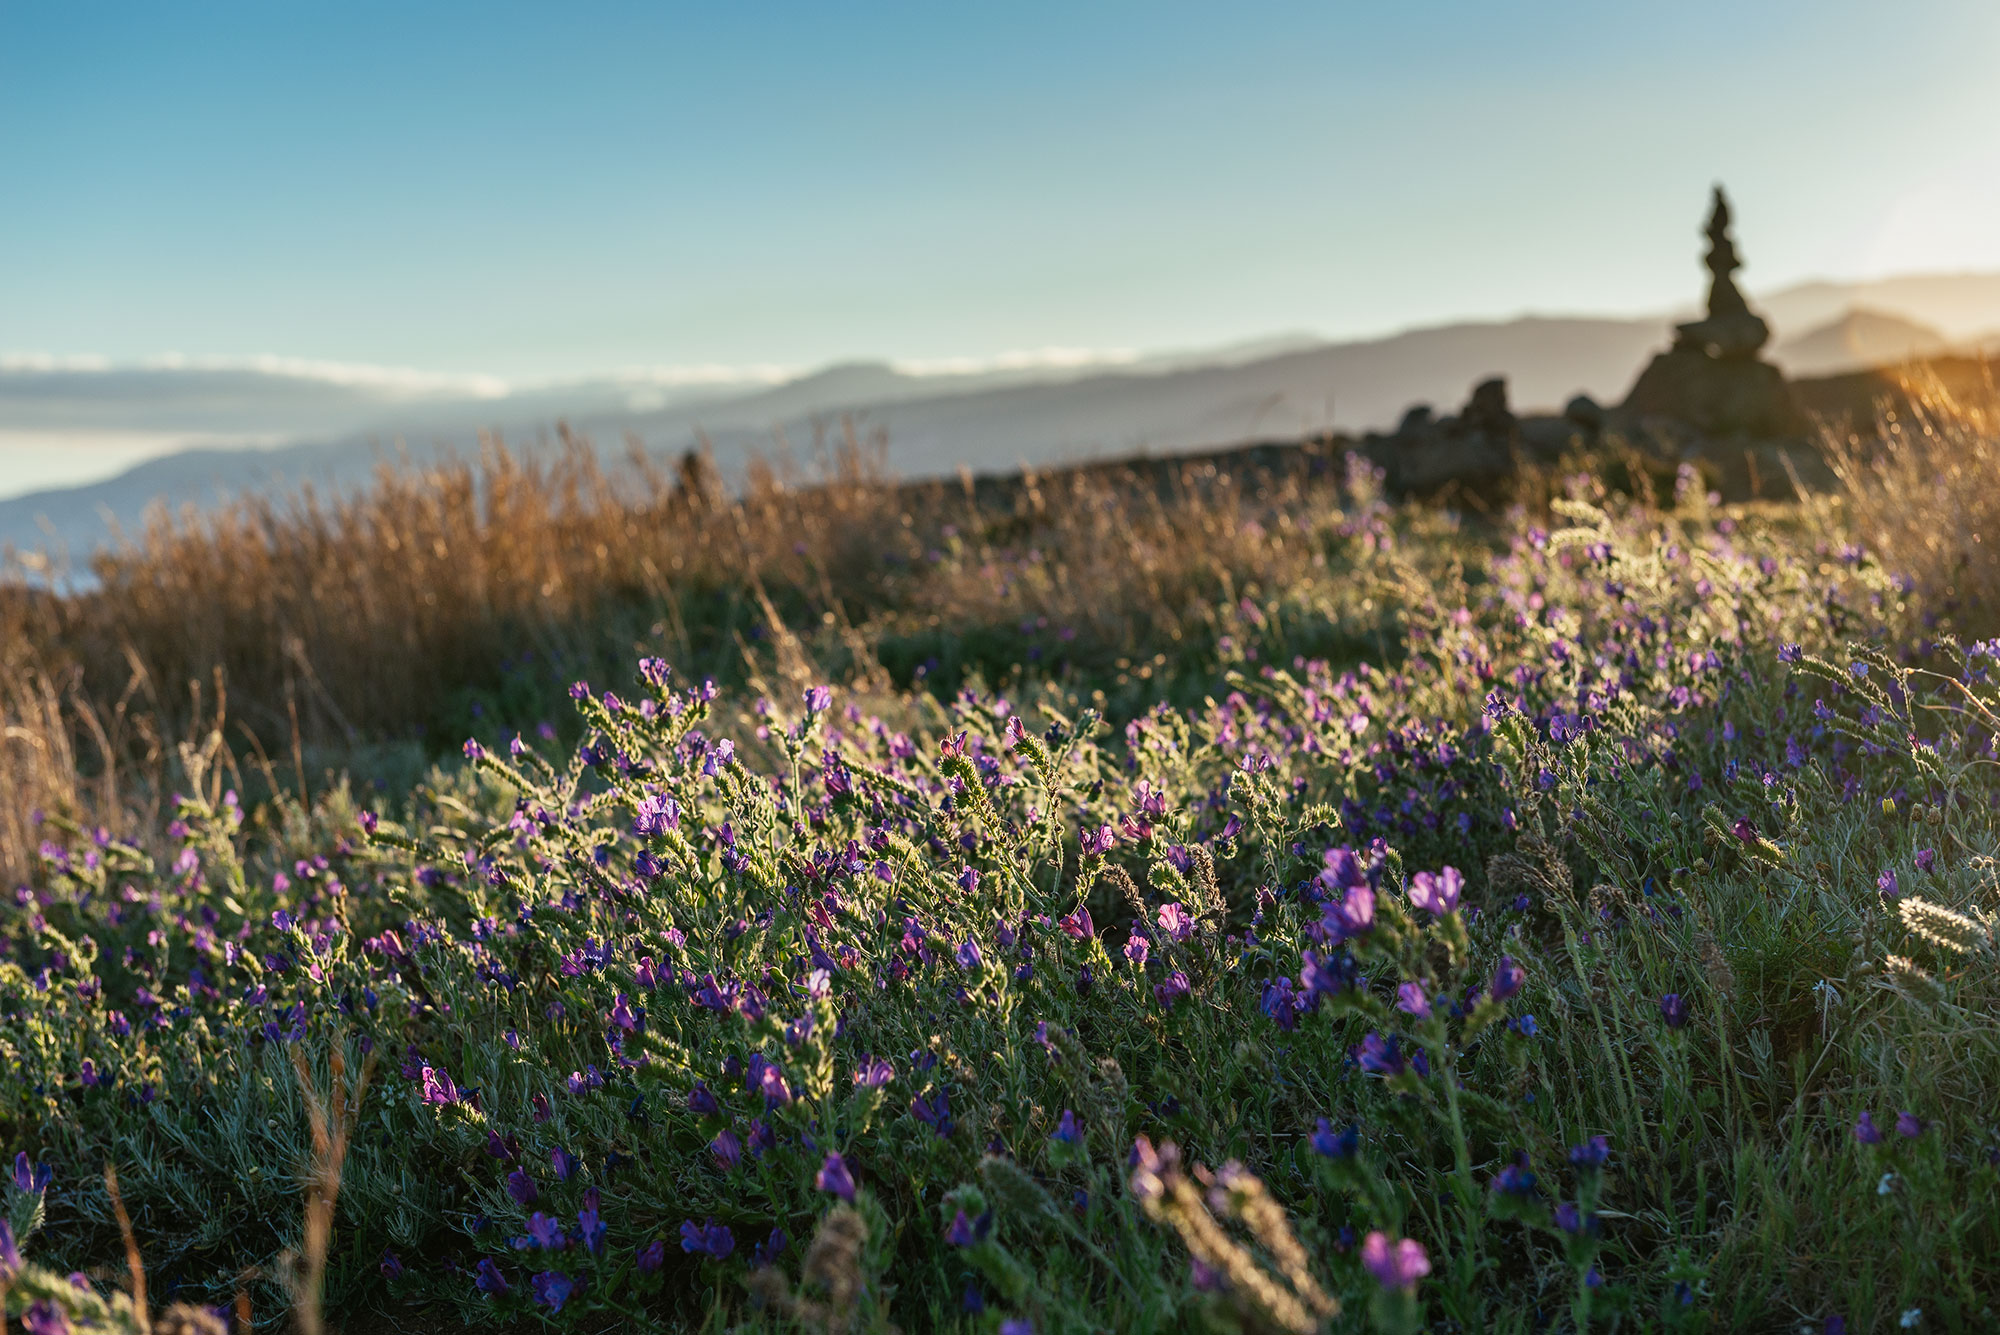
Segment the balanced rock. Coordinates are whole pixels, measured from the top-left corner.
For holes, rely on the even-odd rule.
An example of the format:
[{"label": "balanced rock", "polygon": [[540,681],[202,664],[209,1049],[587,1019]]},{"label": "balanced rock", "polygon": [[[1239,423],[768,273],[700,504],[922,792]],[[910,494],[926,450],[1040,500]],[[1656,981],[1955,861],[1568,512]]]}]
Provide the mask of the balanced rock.
[{"label": "balanced rock", "polygon": [[1711,275],[1707,316],[1678,326],[1674,346],[1653,358],[1618,411],[1623,420],[1641,428],[1663,425],[1710,439],[1782,440],[1803,437],[1808,426],[1780,369],[1757,356],[1771,334],[1767,323],[1752,310],[1734,282],[1733,273],[1741,264],[1728,229],[1731,219],[1726,195],[1717,185],[1706,233],[1710,248],[1705,261]]}]

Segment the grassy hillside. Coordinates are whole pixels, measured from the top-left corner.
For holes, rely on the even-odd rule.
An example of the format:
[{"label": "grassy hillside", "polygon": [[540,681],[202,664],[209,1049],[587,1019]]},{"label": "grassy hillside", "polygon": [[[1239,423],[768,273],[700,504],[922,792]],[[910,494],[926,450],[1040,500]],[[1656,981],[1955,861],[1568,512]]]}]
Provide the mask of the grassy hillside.
[{"label": "grassy hillside", "polygon": [[216,1303],[367,1327],[1085,1330],[1985,1330],[2000,1321],[1995,924],[2000,902],[1992,505],[2000,436],[1979,412],[1929,400],[1839,461],[1851,492],[1794,506],[1720,507],[1690,470],[1662,495],[1620,460],[1581,461],[1480,516],[1387,501],[1369,471],[1316,452],[1128,476],[1100,469],[992,490],[896,487],[851,451],[822,487],[760,483],[731,499],[693,475],[618,494],[581,451],[548,473],[509,462],[384,480],[365,501],[155,531],[80,600],[10,598],[2,852],[18,889],[0,914],[0,1134],[18,1159],[0,1254],[10,1320],[134,1328],[118,1211],[130,1216],[152,1303]]}]

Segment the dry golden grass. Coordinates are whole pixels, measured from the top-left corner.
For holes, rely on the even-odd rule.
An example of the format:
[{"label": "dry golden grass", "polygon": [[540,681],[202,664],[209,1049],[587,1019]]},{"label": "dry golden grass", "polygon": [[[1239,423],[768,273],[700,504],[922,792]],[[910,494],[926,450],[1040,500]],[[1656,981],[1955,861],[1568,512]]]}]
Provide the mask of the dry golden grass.
[{"label": "dry golden grass", "polygon": [[697,456],[667,470],[637,451],[610,468],[580,439],[539,460],[490,442],[475,459],[422,468],[385,466],[367,491],[342,498],[308,493],[286,503],[248,497],[208,515],[154,513],[131,542],[93,561],[94,589],[59,599],[0,578],[0,717],[9,731],[0,759],[0,875],[20,877],[36,841],[27,814],[36,808],[115,826],[131,825],[133,792],[157,795],[170,784],[179,741],[222,731],[245,763],[304,788],[314,754],[337,761],[355,744],[418,737],[434,752],[459,739],[465,704],[530,654],[550,671],[627,673],[636,648],[664,656],[684,670],[724,674],[776,649],[851,679],[888,676],[881,650],[900,652],[894,674],[983,637],[980,665],[1024,663],[1025,626],[1040,626],[1063,653],[1103,664],[1213,637],[1215,620],[1246,591],[1294,586],[1323,558],[1310,535],[1339,516],[1339,472],[1312,450],[1249,463],[1224,456],[978,481],[898,483],[851,432],[808,478],[759,462],[733,494]]},{"label": "dry golden grass", "polygon": [[1922,589],[1955,603],[1968,630],[1990,633],[2000,615],[2000,402],[1989,373],[1982,394],[1952,394],[1939,379],[1916,376],[1903,387],[1894,405],[1884,403],[1874,432],[1829,437],[1827,451],[1843,487],[1842,524],[1891,569],[1916,581]]}]

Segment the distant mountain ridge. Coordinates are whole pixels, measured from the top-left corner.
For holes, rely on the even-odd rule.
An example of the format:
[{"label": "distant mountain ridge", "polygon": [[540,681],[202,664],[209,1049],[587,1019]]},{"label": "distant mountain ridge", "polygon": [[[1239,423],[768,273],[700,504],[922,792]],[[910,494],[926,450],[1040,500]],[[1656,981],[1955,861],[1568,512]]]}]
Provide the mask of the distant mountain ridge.
[{"label": "distant mountain ridge", "polygon": [[[612,447],[627,433],[666,454],[706,440],[726,474],[739,471],[753,454],[800,453],[820,429],[851,420],[865,435],[886,434],[891,468],[908,477],[1057,463],[1142,451],[1163,453],[1231,443],[1256,435],[1283,435],[1392,422],[1411,401],[1457,402],[1470,382],[1496,372],[1509,375],[1520,402],[1557,405],[1579,389],[1614,395],[1642,357],[1664,337],[1663,322],[1532,318],[1413,331],[1387,339],[1315,346],[1244,361],[1125,367],[1057,380],[912,376],[880,363],[845,364],[740,396],[685,402],[641,413],[605,405],[564,418],[573,429]],[[194,449],[149,461],[104,482],[0,500],[0,543],[27,549],[55,545],[79,559],[109,535],[108,521],[133,530],[149,504],[205,507],[241,490],[279,495],[304,484],[333,490],[363,484],[381,460],[397,453],[417,462],[476,449],[480,429],[497,429],[511,443],[532,452],[549,439],[549,418],[509,419],[506,399],[453,429],[386,426],[329,440],[257,450]]]},{"label": "distant mountain ridge", "polygon": [[[739,470],[752,454],[806,448],[816,432],[846,421],[888,440],[890,467],[908,477],[1079,461],[1135,452],[1171,453],[1278,436],[1389,426],[1413,403],[1456,404],[1475,380],[1502,374],[1517,407],[1555,409],[1579,391],[1613,403],[1668,336],[1669,316],[1626,319],[1534,316],[1504,321],[1465,322],[1334,344],[1294,335],[1230,348],[1134,359],[1119,365],[1024,365],[958,374],[912,374],[881,362],[850,362],[769,384],[724,378],[665,384],[637,374],[506,392],[453,393],[449,382],[276,377],[238,368],[12,368],[0,363],[0,441],[22,432],[178,426],[220,438],[272,436],[291,420],[290,442],[259,449],[195,448],[148,461],[104,481],[0,500],[0,546],[65,548],[78,559],[109,537],[108,521],[133,529],[150,503],[203,507],[243,490],[277,495],[304,484],[336,489],[362,484],[382,459],[399,452],[418,462],[474,449],[483,430],[530,451],[544,447],[558,419],[610,448],[628,434],[663,454],[708,441],[725,473]],[[1896,361],[2000,328],[2000,275],[1919,276],[1857,284],[1807,283],[1758,299],[1780,336],[1771,352],[1795,376],[1853,369],[1876,356]],[[5,490],[7,453],[0,446],[0,493]]]},{"label": "distant mountain ridge", "polygon": [[1887,313],[1856,308],[1823,325],[1776,345],[1770,355],[1790,376],[1799,377],[1831,375],[1944,355],[1953,349],[1949,340],[1935,328]]}]

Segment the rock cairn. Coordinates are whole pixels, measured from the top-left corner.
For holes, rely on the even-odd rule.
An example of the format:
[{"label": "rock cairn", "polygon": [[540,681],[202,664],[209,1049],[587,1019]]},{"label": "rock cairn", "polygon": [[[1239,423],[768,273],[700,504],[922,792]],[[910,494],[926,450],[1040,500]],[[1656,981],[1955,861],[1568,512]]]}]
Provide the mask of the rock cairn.
[{"label": "rock cairn", "polygon": [[1730,231],[1731,216],[1727,196],[1718,184],[1706,230],[1710,284],[1706,317],[1678,325],[1675,343],[1647,366],[1618,412],[1628,425],[1653,434],[1735,441],[1773,441],[1799,439],[1807,432],[1806,422],[1780,369],[1757,355],[1771,336],[1768,324],[1751,309],[1732,276],[1741,265]]}]

